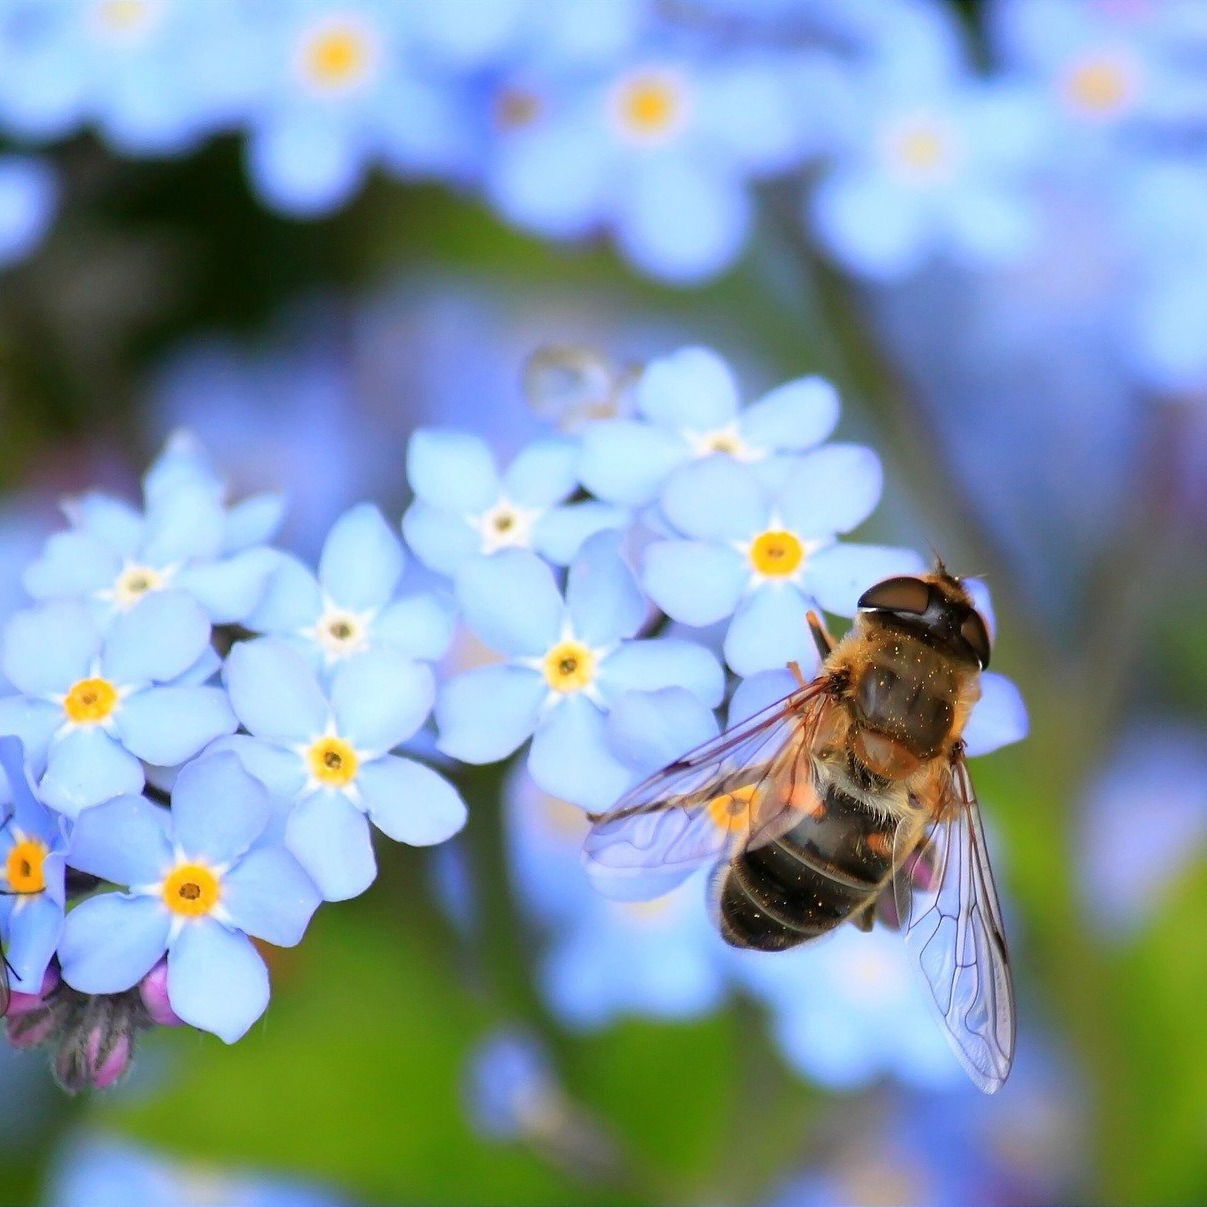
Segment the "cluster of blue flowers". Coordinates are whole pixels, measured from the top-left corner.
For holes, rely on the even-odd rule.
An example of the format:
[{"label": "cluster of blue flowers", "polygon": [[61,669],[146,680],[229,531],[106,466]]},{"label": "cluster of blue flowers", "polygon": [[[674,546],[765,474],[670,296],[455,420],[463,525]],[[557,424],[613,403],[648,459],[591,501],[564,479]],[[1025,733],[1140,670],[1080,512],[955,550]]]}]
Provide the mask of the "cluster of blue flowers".
[{"label": "cluster of blue flowers", "polygon": [[[690,346],[650,363],[625,389],[617,415],[537,437],[501,469],[483,439],[444,428],[415,431],[405,459],[414,499],[400,523],[429,586],[404,587],[404,542],[375,506],[359,503],[339,517],[324,542],[317,569],[271,544],[284,502],[272,493],[228,503],[223,484],[192,437],[176,435],[145,477],[143,510],[100,493],[67,500],[68,529],[53,535],[23,577],[35,605],[16,612],[3,630],[0,665],[13,693],[0,698],[0,759],[9,789],[0,837],[0,929],[12,975],[9,1037],[19,1045],[54,1041],[59,1078],[70,1087],[111,1082],[128,1064],[138,1028],[182,1021],[235,1042],[268,1006],[268,972],[252,941],[296,945],[320,902],[363,893],[377,875],[371,829],[413,846],[443,843],[466,823],[459,792],[411,750],[483,765],[520,751],[507,792],[513,865],[524,901],[552,937],[541,975],[551,1001],[571,1024],[591,1026],[632,1008],[680,1016],[712,1007],[731,983],[753,984],[786,1028],[804,1016],[797,987],[740,968],[711,931],[695,883],[650,906],[619,905],[594,895],[577,860],[586,810],[604,809],[638,779],[718,731],[717,709],[727,701],[731,723],[792,689],[786,662],[816,669],[803,618],[810,605],[847,617],[870,581],[924,568],[915,551],[840,540],[872,511],[882,490],[879,459],[866,447],[824,442],[839,417],[835,390],[815,376],[789,382],[743,408],[732,371],[714,351]],[[974,754],[1022,737],[1027,715],[1010,681],[990,673],[966,734]],[[805,1034],[786,1041],[788,1052],[812,1052]],[[881,992],[866,1001],[883,1014]]]},{"label": "cluster of blue flowers", "polygon": [[[902,279],[936,258],[988,271],[1042,255],[1063,242],[1064,218],[1092,223],[1118,259],[1107,268],[1127,281],[1127,353],[1143,380],[1162,385],[1207,372],[1207,359],[1190,338],[1207,303],[1200,268],[1207,254],[1201,130],[1207,117],[1203,22],[1196,3],[1108,4],[1090,0],[1001,0],[978,7],[991,67],[981,71],[954,7],[937,0],[800,0],[753,7],[716,0],[582,0],[555,6],[532,0],[424,0],[403,6],[375,0],[206,3],[202,0],[1,0],[0,5],[0,131],[31,145],[91,126],[121,155],[176,155],[227,129],[242,131],[251,185],[266,203],[288,214],[320,216],[347,203],[373,168],[407,179],[436,179],[483,196],[506,221],[546,237],[572,240],[605,231],[639,271],[686,284],[712,277],[736,261],[757,222],[756,186],[769,179],[803,181],[802,222],[819,246],[854,275],[883,283]],[[0,160],[0,265],[31,248],[48,222],[56,191],[44,165],[17,156]]]}]

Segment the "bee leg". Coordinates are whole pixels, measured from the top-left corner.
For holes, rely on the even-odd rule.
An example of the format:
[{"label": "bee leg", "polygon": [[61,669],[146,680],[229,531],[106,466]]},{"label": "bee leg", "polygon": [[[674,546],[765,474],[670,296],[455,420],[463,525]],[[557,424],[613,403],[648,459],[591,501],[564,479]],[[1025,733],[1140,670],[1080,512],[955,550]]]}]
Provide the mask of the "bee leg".
[{"label": "bee leg", "polygon": [[798,688],[802,688],[806,685],[806,681],[800,669],[799,663],[794,660],[787,662],[787,668],[794,678],[797,684]]},{"label": "bee leg", "polygon": [[819,654],[823,661],[827,658],[833,649],[835,644],[833,637],[829,634],[817,613],[810,609],[806,615],[806,620]]},{"label": "bee leg", "polygon": [[872,930],[876,919],[875,908],[877,899],[873,899],[856,911],[852,912],[849,916],[849,920],[860,932],[867,933]]}]

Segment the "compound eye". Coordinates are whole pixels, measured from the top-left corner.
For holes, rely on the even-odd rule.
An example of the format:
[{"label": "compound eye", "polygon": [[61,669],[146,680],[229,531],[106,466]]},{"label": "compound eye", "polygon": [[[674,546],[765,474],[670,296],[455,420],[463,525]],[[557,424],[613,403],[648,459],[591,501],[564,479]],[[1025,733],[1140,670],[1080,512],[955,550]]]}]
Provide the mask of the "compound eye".
[{"label": "compound eye", "polygon": [[920,615],[927,611],[931,600],[931,587],[916,577],[902,576],[885,580],[868,589],[857,602],[860,609],[872,609]]},{"label": "compound eye", "polygon": [[990,640],[987,628],[983,619],[977,611],[972,610],[961,625],[960,634],[969,646],[983,669],[988,666],[990,658]]}]

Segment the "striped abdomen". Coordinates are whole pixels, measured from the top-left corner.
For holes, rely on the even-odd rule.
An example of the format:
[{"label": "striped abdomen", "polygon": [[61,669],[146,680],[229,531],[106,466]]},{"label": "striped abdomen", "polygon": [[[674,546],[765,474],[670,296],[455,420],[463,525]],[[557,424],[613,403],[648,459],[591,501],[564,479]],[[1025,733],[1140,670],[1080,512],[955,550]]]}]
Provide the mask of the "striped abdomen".
[{"label": "striped abdomen", "polygon": [[802,819],[795,827],[769,843],[744,852],[723,870],[719,900],[721,936],[733,946],[775,951],[792,947],[829,931],[871,903],[890,875],[896,820],[878,815],[832,783],[822,799],[822,807]]}]

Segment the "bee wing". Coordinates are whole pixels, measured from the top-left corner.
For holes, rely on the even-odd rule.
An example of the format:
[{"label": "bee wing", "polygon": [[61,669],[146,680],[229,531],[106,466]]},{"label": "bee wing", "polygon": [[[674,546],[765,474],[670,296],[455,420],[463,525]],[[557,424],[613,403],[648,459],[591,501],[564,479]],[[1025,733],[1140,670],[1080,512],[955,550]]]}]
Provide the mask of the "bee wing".
[{"label": "bee wing", "polygon": [[917,826],[898,827],[894,885],[896,909],[907,947],[921,971],[953,1049],[974,1083],[985,1093],[995,1093],[1007,1079],[1013,1059],[1016,1026],[1013,988],[1001,910],[990,866],[979,808],[963,756],[952,764],[949,780],[934,819],[927,822],[920,836]]},{"label": "bee wing", "polygon": [[584,862],[594,886],[606,896],[623,900],[651,899],[668,892],[701,867],[733,855],[739,848],[768,841],[786,830],[815,797],[816,789],[800,752],[808,750],[821,715],[831,699],[824,693],[825,679],[819,678],[671,763],[629,791],[609,810],[595,817],[584,842]]},{"label": "bee wing", "polygon": [[4,954],[0,951],[0,1019],[7,1014],[11,999],[10,984],[10,967]]}]

